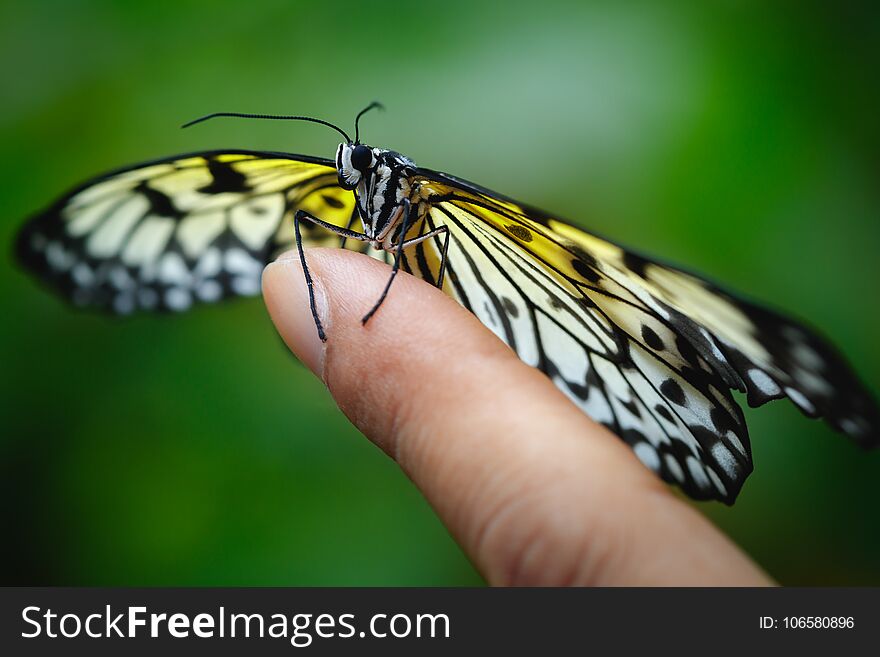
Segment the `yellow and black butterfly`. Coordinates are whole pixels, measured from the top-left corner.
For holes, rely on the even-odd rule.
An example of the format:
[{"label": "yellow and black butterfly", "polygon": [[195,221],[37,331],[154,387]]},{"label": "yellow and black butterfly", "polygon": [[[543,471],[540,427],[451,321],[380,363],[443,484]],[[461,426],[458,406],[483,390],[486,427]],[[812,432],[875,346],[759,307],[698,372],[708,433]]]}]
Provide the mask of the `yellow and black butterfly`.
[{"label": "yellow and black butterfly", "polygon": [[[716,499],[732,504],[752,467],[749,439],[743,415],[730,391],[744,392],[751,407],[786,396],[809,417],[819,417],[867,448],[880,442],[880,413],[874,400],[835,350],[820,337],[793,321],[741,299],[692,274],[641,255],[579,229],[549,214],[455,177],[419,167],[399,153],[361,144],[357,130],[354,141],[336,125],[314,118],[222,113],[196,120],[222,116],[304,120],[327,125],[344,136],[333,160],[274,152],[214,151],[176,156],[111,172],[74,190],[26,225],[16,241],[19,261],[75,304],[128,313],[138,310],[185,310],[194,304],[259,293],[261,271],[278,253],[296,245],[308,276],[303,247],[339,244],[394,263],[387,287],[364,321],[377,310],[399,268],[441,288],[475,315],[514,350],[524,362],[543,371],[577,406],[625,440],[644,464],[697,499]],[[312,306],[319,336],[325,336]]]}]

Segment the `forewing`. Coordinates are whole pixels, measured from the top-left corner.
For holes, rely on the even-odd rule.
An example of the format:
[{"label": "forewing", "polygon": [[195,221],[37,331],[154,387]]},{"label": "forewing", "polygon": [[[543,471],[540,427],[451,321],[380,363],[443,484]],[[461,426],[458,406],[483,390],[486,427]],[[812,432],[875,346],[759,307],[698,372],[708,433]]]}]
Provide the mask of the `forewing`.
[{"label": "forewing", "polygon": [[[196,302],[215,302],[227,297],[259,294],[262,269],[278,252],[294,245],[293,213],[302,208],[335,225],[346,226],[353,214],[354,196],[338,187],[335,169],[329,161],[295,155],[238,151],[220,151],[184,155],[139,165],[102,176],[64,196],[48,210],[29,221],[18,236],[16,247],[19,262],[77,305],[98,307],[122,314],[139,309],[183,311]],[[302,230],[305,246],[339,245],[339,237],[304,221]],[[362,243],[349,241],[349,248],[363,248]]]},{"label": "forewing", "polygon": [[[748,391],[750,402],[759,403],[775,397],[768,381],[774,383],[805,410],[827,414],[834,426],[865,442],[876,441],[876,409],[871,399],[839,358],[821,340],[799,325],[736,299],[693,276],[628,253],[620,247],[478,187],[441,174],[424,172],[419,184],[430,209],[427,228],[445,224],[452,231],[445,291],[474,313],[529,364],[541,369],[583,410],[626,440],[643,463],[697,499],[714,498],[731,504],[752,468],[749,439],[741,410],[730,394],[732,389]],[[435,241],[408,255],[406,266],[417,275],[436,280],[439,244]],[[811,376],[828,382],[825,398],[804,384]]]}]

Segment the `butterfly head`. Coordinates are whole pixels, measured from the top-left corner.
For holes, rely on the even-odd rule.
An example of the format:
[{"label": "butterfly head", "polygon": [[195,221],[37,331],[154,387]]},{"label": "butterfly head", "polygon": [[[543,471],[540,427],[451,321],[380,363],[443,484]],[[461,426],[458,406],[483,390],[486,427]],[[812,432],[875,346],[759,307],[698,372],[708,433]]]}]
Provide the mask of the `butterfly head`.
[{"label": "butterfly head", "polygon": [[336,164],[339,185],[345,190],[354,190],[360,183],[377,165],[378,149],[374,149],[366,145],[357,143],[341,143],[337,149],[336,158]]}]

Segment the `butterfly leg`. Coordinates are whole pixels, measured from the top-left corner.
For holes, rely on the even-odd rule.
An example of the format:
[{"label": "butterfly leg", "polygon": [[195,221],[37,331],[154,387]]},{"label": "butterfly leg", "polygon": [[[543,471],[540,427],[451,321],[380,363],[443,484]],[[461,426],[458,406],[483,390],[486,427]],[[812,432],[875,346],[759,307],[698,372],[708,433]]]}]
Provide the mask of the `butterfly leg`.
[{"label": "butterfly leg", "polygon": [[[346,230],[351,230],[351,229],[359,215],[358,204],[358,197],[356,192],[354,193],[355,199],[355,203],[350,217],[348,222],[346,226]],[[348,237],[343,235],[340,241],[340,248],[345,249]]]},{"label": "butterfly leg", "polygon": [[[447,226],[441,226],[436,229],[432,230],[425,234],[408,240],[401,239],[397,246],[395,259],[392,270],[392,273],[378,301],[362,320],[363,325],[373,316],[385,299],[401,263],[403,250],[407,248],[443,234],[445,237],[441,253],[441,259],[439,272],[436,287],[442,290],[446,263],[446,256],[448,248],[450,231]],[[405,222],[401,230],[401,236],[406,234],[407,226]]]},{"label": "butterfly leg", "polygon": [[313,282],[305,257],[300,228],[300,221],[307,221],[326,229],[346,239],[355,239],[361,241],[370,241],[366,235],[325,222],[305,211],[300,209],[294,214],[294,228],[296,244],[308,289],[310,309],[321,342],[326,342],[326,335],[317,312],[314,295]]},{"label": "butterfly leg", "polygon": [[441,254],[440,265],[436,287],[442,291],[443,286],[447,261],[447,255],[450,237],[449,227],[444,225],[431,231],[423,236],[415,239],[420,241],[444,234],[444,239]]},{"label": "butterfly leg", "polygon": [[400,268],[403,250],[412,240],[408,243],[404,238],[410,226],[410,215],[411,205],[409,199],[404,199],[401,205],[403,216],[395,257],[392,267],[392,272],[379,299],[370,310],[362,319],[362,325],[366,325],[368,321],[375,313],[383,303]]},{"label": "butterfly leg", "polygon": [[409,247],[439,236],[444,234],[444,238],[440,254],[440,263],[437,281],[432,285],[442,290],[445,274],[450,233],[449,228],[445,225],[431,230],[425,234],[409,240],[404,243],[404,249]]}]

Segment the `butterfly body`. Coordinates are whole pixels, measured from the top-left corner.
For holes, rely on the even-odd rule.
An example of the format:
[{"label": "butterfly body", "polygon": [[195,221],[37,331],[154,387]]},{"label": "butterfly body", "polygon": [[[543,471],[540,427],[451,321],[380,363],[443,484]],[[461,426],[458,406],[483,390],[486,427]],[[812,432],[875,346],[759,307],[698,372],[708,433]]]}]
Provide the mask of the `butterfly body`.
[{"label": "butterfly body", "polygon": [[411,160],[394,151],[372,147],[362,144],[340,143],[335,160],[341,188],[355,191],[356,205],[365,236],[374,248],[388,250],[395,248],[394,231],[402,225],[406,202],[410,202],[410,207],[415,206],[411,194],[410,179],[416,167]]},{"label": "butterfly body", "polygon": [[[455,299],[512,348],[524,362],[541,370],[582,410],[626,441],[644,464],[693,497],[732,503],[752,467],[749,438],[743,415],[731,392],[742,392],[751,406],[786,397],[809,417],[820,417],[867,448],[880,442],[880,415],[875,401],[832,346],[801,324],[730,293],[698,276],[641,255],[534,208],[456,177],[419,167],[398,152],[363,145],[346,137],[332,160],[281,153],[220,151],[177,156],[113,172],[72,191],[26,225],[18,237],[17,254],[22,264],[74,303],[123,313],[135,310],[183,310],[196,303],[259,293],[261,268],[284,250],[297,247],[309,282],[306,247],[340,245],[393,263],[387,287],[364,321],[379,309],[399,269],[423,279]],[[324,338],[313,304],[311,311]],[[361,231],[351,229],[359,218]]]}]

